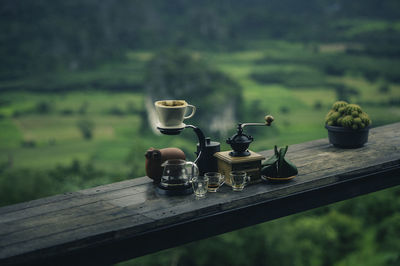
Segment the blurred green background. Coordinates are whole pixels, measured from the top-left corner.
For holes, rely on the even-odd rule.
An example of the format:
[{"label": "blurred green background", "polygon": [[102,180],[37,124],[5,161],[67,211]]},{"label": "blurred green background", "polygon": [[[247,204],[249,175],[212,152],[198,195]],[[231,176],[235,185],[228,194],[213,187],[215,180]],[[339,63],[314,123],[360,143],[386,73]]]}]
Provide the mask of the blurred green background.
[{"label": "blurred green background", "polygon": [[[0,142],[0,206],[138,177],[144,176],[144,153],[148,148],[180,147],[193,161],[196,139],[191,132],[184,132],[178,137],[158,135],[154,130],[151,108],[152,101],[167,98],[185,99],[199,108],[190,122],[202,128],[205,134],[221,142],[223,150],[228,150],[224,140],[233,134],[237,122],[261,122],[265,114],[272,114],[276,120],[270,129],[248,129],[254,137],[253,150],[264,150],[326,137],[323,118],[335,100],[346,100],[361,105],[377,126],[400,121],[400,2],[393,0],[346,1],[342,0],[281,0],[159,1],[119,0],[22,1],[4,0],[0,4]],[[120,265],[400,265],[400,188],[387,190],[233,232],[125,262]]]}]

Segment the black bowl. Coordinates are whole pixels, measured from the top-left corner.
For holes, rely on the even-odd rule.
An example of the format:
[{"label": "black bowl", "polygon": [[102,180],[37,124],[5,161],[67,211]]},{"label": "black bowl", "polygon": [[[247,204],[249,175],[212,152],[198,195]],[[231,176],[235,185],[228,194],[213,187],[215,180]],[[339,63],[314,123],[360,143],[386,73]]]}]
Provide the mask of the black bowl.
[{"label": "black bowl", "polygon": [[354,130],[349,128],[325,125],[326,129],[328,130],[328,134],[329,142],[336,147],[345,148],[358,148],[363,146],[368,140],[368,135],[370,127],[366,127],[363,129]]},{"label": "black bowl", "polygon": [[242,135],[235,135],[231,138],[227,139],[226,143],[230,145],[233,151],[230,154],[231,156],[236,157],[249,156],[250,154],[247,150],[250,144],[253,140],[254,139],[250,136],[246,136],[248,135],[240,134]]}]

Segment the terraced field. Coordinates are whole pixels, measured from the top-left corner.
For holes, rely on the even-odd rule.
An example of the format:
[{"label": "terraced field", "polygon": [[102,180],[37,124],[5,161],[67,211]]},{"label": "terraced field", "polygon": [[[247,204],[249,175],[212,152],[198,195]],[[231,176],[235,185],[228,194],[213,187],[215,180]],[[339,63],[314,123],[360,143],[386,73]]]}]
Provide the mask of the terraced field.
[{"label": "terraced field", "polygon": [[[125,62],[100,66],[95,70],[33,78],[0,84],[1,88],[9,88],[1,93],[0,110],[0,163],[12,169],[50,170],[57,166],[67,166],[77,161],[103,171],[108,178],[101,179],[100,183],[144,175],[144,153],[150,146],[159,148],[173,146],[182,148],[190,158],[194,160],[195,139],[190,132],[174,137],[158,135],[142,128],[147,124],[144,101],[146,95],[145,84],[146,63],[154,56],[152,52],[130,52]],[[262,121],[264,114],[273,114],[276,120],[272,128],[258,129],[252,133],[256,139],[252,146],[254,150],[270,149],[275,145],[283,146],[325,137],[324,116],[334,101],[344,95],[348,100],[361,104],[370,115],[375,126],[400,120],[400,85],[386,80],[386,68],[400,64],[395,60],[384,60],[363,56],[356,57],[346,54],[344,49],[333,49],[334,45],[309,46],[299,43],[277,42],[261,42],[252,50],[233,52],[218,52],[190,51],[193,57],[202,59],[214,68],[224,72],[241,85],[246,121]],[[92,139],[85,139],[78,123],[91,124]],[[234,133],[234,124],[230,134],[219,139],[223,149],[228,149],[225,139]],[[369,80],[366,75],[368,71],[376,73],[376,78]],[[337,72],[329,70],[333,66]],[[192,121],[196,125],[196,116]],[[352,62],[351,67],[346,62]]]}]

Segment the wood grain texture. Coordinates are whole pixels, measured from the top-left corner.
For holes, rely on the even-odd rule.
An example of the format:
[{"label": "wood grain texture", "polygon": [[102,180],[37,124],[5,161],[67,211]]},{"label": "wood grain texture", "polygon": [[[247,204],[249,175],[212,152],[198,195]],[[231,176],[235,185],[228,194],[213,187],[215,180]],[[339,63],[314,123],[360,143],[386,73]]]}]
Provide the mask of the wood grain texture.
[{"label": "wood grain texture", "polygon": [[[327,138],[290,146],[286,156],[298,167],[299,175],[288,183],[260,183],[248,186],[241,192],[232,192],[229,186],[224,186],[216,193],[209,193],[205,199],[195,200],[194,195],[169,197],[156,194],[152,181],[146,177],[121,182],[4,207],[0,209],[0,265],[34,264],[43,265],[63,265],[94,263],[98,265],[113,263],[236,229],[367,193],[400,184],[400,122],[371,130],[368,144],[361,148],[348,150],[336,148],[328,144]],[[273,150],[259,152],[268,159],[272,155]]]},{"label": "wood grain texture", "polygon": [[250,150],[249,149],[250,154],[249,156],[241,157],[233,157],[228,154],[232,151],[228,151],[218,152],[214,154],[215,157],[229,163],[230,164],[236,164],[246,162],[258,161],[266,158],[260,154],[254,152]]}]

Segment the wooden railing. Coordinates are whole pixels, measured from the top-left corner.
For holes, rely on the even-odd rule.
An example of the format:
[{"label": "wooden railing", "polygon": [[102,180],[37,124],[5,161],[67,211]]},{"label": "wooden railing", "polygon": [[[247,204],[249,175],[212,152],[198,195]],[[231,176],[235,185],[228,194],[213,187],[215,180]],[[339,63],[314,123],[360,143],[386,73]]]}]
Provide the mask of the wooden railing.
[{"label": "wooden railing", "polygon": [[[195,200],[194,195],[169,197],[156,195],[151,179],[145,177],[55,196],[0,208],[0,265],[26,264],[49,265],[66,265],[87,264],[94,265],[109,264],[143,255],[244,227],[386,188],[400,184],[400,123],[371,129],[368,144],[361,148],[348,150],[335,148],[329,144],[327,138],[291,146],[286,156],[299,167],[299,175],[290,182],[279,184],[261,183],[247,186],[243,192],[232,192],[229,187],[224,186],[216,193],[209,193],[205,199]],[[260,152],[268,158],[273,152],[271,151]]]}]

